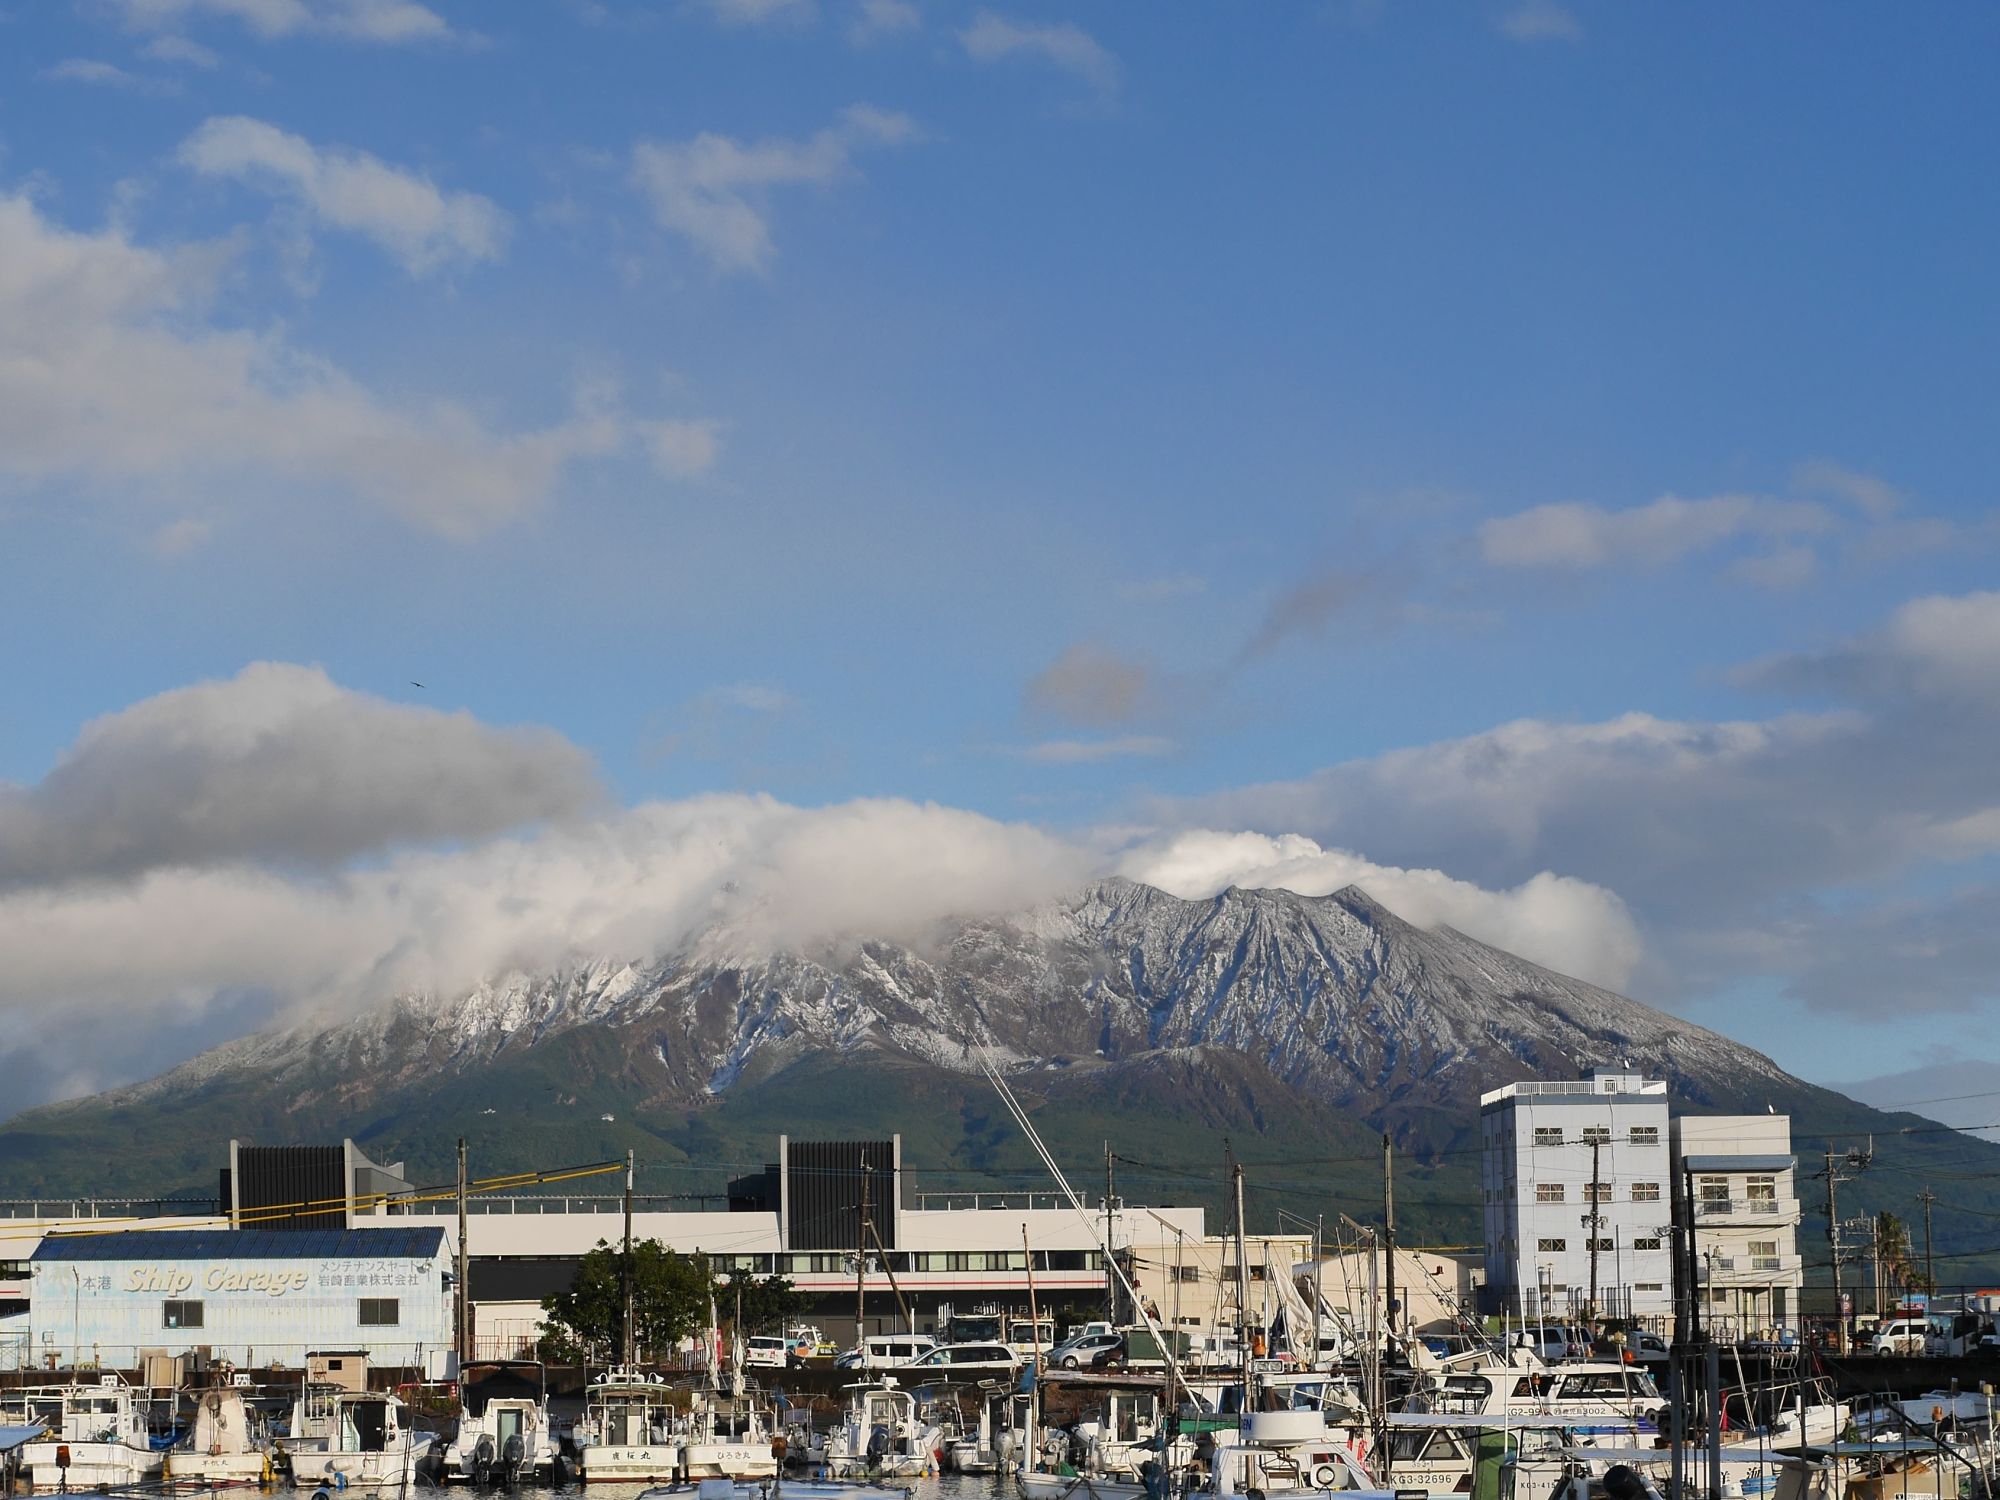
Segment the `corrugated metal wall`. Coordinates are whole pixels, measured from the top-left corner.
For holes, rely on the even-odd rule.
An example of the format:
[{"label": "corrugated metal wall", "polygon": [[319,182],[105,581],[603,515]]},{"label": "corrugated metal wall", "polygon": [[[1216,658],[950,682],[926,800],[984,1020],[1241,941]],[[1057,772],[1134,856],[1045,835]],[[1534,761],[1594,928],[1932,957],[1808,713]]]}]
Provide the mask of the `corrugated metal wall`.
[{"label": "corrugated metal wall", "polygon": [[[443,1281],[450,1259],[442,1250],[431,1256],[322,1259],[142,1259],[35,1263],[32,1270],[30,1318],[33,1362],[43,1364],[50,1353],[65,1367],[78,1358],[112,1368],[137,1369],[141,1350],[161,1350],[174,1355],[206,1351],[210,1357],[258,1367],[276,1363],[299,1369],[309,1349],[367,1349],[376,1365],[423,1366],[430,1356],[452,1348],[452,1308]],[[394,1326],[363,1324],[362,1300],[396,1302]],[[170,1315],[184,1325],[198,1315],[199,1326],[169,1326]]]},{"label": "corrugated metal wall", "polygon": [[895,1145],[891,1139],[863,1142],[785,1142],[785,1158],[788,1248],[803,1251],[818,1250],[853,1251],[859,1239],[863,1159],[867,1161],[869,1216],[882,1245],[893,1249],[897,1243]]},{"label": "corrugated metal wall", "polygon": [[[341,1228],[346,1223],[345,1202],[348,1191],[344,1151],[340,1146],[242,1147],[237,1152],[238,1191],[243,1226],[276,1229]],[[323,1205],[313,1209],[296,1207],[308,1204]]]}]

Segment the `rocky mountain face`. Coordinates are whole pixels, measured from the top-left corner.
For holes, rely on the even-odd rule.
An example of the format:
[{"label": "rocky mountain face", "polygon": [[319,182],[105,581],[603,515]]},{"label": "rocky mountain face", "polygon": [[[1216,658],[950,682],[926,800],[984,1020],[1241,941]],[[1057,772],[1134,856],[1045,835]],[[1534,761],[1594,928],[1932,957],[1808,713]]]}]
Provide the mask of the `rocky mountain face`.
[{"label": "rocky mountain face", "polygon": [[456,1138],[466,1137],[478,1168],[500,1172],[639,1156],[643,1191],[699,1197],[769,1160],[779,1133],[827,1138],[901,1132],[912,1192],[1049,1185],[980,1067],[989,1056],[1027,1106],[1058,1159],[1098,1171],[1107,1142],[1122,1156],[1120,1184],[1149,1202],[1200,1202],[1226,1217],[1225,1150],[1251,1168],[1251,1215],[1260,1224],[1332,1207],[1367,1218],[1381,1199],[1381,1132],[1398,1139],[1398,1216],[1413,1237],[1458,1244],[1479,1238],[1478,1093],[1513,1080],[1573,1076],[1595,1063],[1620,1061],[1668,1082],[1679,1108],[1790,1114],[1801,1163],[1872,1136],[1897,1165],[1849,1186],[1857,1210],[1911,1209],[1897,1194],[1938,1169],[1965,1191],[1937,1212],[1939,1244],[1985,1253],[2000,1189],[1966,1173],[1967,1152],[2000,1175],[2000,1149],[1905,1115],[1888,1115],[1791,1077],[1759,1053],[1620,996],[1543,969],[1453,931],[1416,929],[1353,888],[1322,898],[1240,889],[1196,902],[1111,880],[1037,911],[954,923],[920,946],[863,940],[775,954],[718,931],[668,956],[605,956],[556,973],[503,975],[456,996],[402,995],[355,1019],[267,1032],[226,1044],[137,1087],[27,1112],[0,1124],[0,1197],[211,1191],[229,1138],[275,1143],[355,1139],[380,1159],[407,1160],[416,1181],[449,1181]]},{"label": "rocky mountain face", "polygon": [[355,1110],[423,1081],[476,1072],[587,1028],[614,1042],[650,1107],[694,1108],[810,1055],[875,1055],[973,1074],[986,1056],[1004,1070],[1103,1070],[1157,1054],[1220,1049],[1249,1056],[1288,1088],[1383,1127],[1436,1137],[1426,1120],[1468,1122],[1478,1091],[1518,1078],[1568,1076],[1590,1063],[1626,1060],[1698,1100],[1742,1096],[1793,1082],[1763,1055],[1607,991],[1551,972],[1448,929],[1424,931],[1399,919],[1354,887],[1323,898],[1231,889],[1209,900],[1183,901],[1149,887],[1114,879],[1022,916],[962,922],[923,950],[866,940],[813,953],[723,959],[714,934],[681,953],[646,960],[600,959],[557,974],[502,976],[455,997],[406,996],[344,1025],[264,1033],[218,1049],[113,1098],[134,1105],[234,1076],[286,1089],[303,1104],[328,1093]]}]

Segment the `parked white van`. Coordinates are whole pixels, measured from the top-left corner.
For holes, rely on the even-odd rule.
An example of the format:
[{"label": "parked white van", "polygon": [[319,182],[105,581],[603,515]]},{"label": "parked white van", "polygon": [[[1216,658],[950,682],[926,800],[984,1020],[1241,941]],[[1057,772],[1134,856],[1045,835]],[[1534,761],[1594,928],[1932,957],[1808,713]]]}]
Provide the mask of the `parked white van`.
[{"label": "parked white van", "polygon": [[974,1377],[1003,1376],[1011,1379],[1019,1370],[1021,1359],[1009,1345],[998,1343],[965,1343],[946,1345],[934,1349],[908,1366],[913,1376],[920,1373],[927,1378],[934,1373]]},{"label": "parked white van", "polygon": [[1924,1354],[1930,1326],[1926,1318],[1895,1318],[1883,1322],[1879,1327],[1871,1345],[1871,1352],[1881,1356]]},{"label": "parked white van", "polygon": [[936,1337],[924,1334],[873,1335],[865,1339],[859,1348],[846,1351],[835,1360],[836,1368],[872,1370],[891,1369],[914,1363],[940,1346]]},{"label": "parked white van", "polygon": [[791,1342],[784,1337],[772,1336],[751,1336],[745,1343],[744,1361],[745,1367],[765,1367],[782,1368],[786,1367],[792,1348]]}]

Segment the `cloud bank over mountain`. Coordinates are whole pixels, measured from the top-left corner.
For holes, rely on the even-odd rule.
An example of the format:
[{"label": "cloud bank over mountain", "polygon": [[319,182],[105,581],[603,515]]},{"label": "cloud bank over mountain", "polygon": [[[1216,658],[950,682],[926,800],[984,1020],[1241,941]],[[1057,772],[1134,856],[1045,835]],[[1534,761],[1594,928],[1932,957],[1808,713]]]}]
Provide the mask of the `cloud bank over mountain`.
[{"label": "cloud bank over mountain", "polygon": [[[1390,868],[1301,838],[1215,832],[1066,834],[935,804],[869,797],[811,809],[752,794],[609,806],[588,755],[550,730],[505,728],[340,687],[318,668],[258,662],[231,678],[173,690],[93,722],[39,784],[0,788],[0,940],[11,960],[0,980],[0,1006],[25,1017],[140,1015],[185,1026],[362,1007],[397,992],[460,990],[493,973],[603,955],[643,957],[691,944],[745,956],[860,936],[918,943],[949,917],[1023,910],[1113,871],[1199,897],[1232,883],[1270,885],[1316,895],[1356,882],[1414,923],[1451,925],[1561,970],[1614,985],[1630,974],[1640,944],[1632,919],[1612,892],[1548,873],[1494,892],[1432,870]],[[24,1027],[37,1067],[10,1070],[79,1087],[115,1082],[131,1065],[114,1046],[63,1057],[65,1031]]]}]

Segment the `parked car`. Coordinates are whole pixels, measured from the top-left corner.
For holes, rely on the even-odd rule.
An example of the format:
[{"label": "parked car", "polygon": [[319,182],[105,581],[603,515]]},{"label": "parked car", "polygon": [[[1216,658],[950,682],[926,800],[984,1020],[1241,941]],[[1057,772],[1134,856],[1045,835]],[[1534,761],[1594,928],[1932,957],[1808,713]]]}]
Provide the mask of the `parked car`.
[{"label": "parked car", "polygon": [[1895,1318],[1884,1321],[1879,1327],[1870,1346],[1871,1353],[1881,1356],[1921,1354],[1925,1352],[1929,1329],[1928,1320],[1921,1318]]},{"label": "parked car", "polygon": [[792,1353],[792,1346],[786,1338],[778,1336],[752,1336],[745,1342],[744,1361],[745,1367],[762,1367],[785,1368]]},{"label": "parked car", "polygon": [[948,1344],[931,1350],[905,1367],[916,1378],[927,1378],[933,1371],[975,1377],[1000,1376],[1010,1378],[1017,1373],[1021,1362],[1020,1358],[1008,1344],[987,1342]]},{"label": "parked car", "polygon": [[1123,1350],[1123,1337],[1108,1328],[1103,1331],[1074,1335],[1050,1352],[1049,1365],[1060,1369],[1075,1370],[1095,1367],[1100,1356]]},{"label": "parked car", "polygon": [[869,1336],[859,1347],[844,1352],[835,1359],[835,1368],[873,1370],[898,1368],[913,1363],[940,1346],[933,1336],[922,1334]]}]

